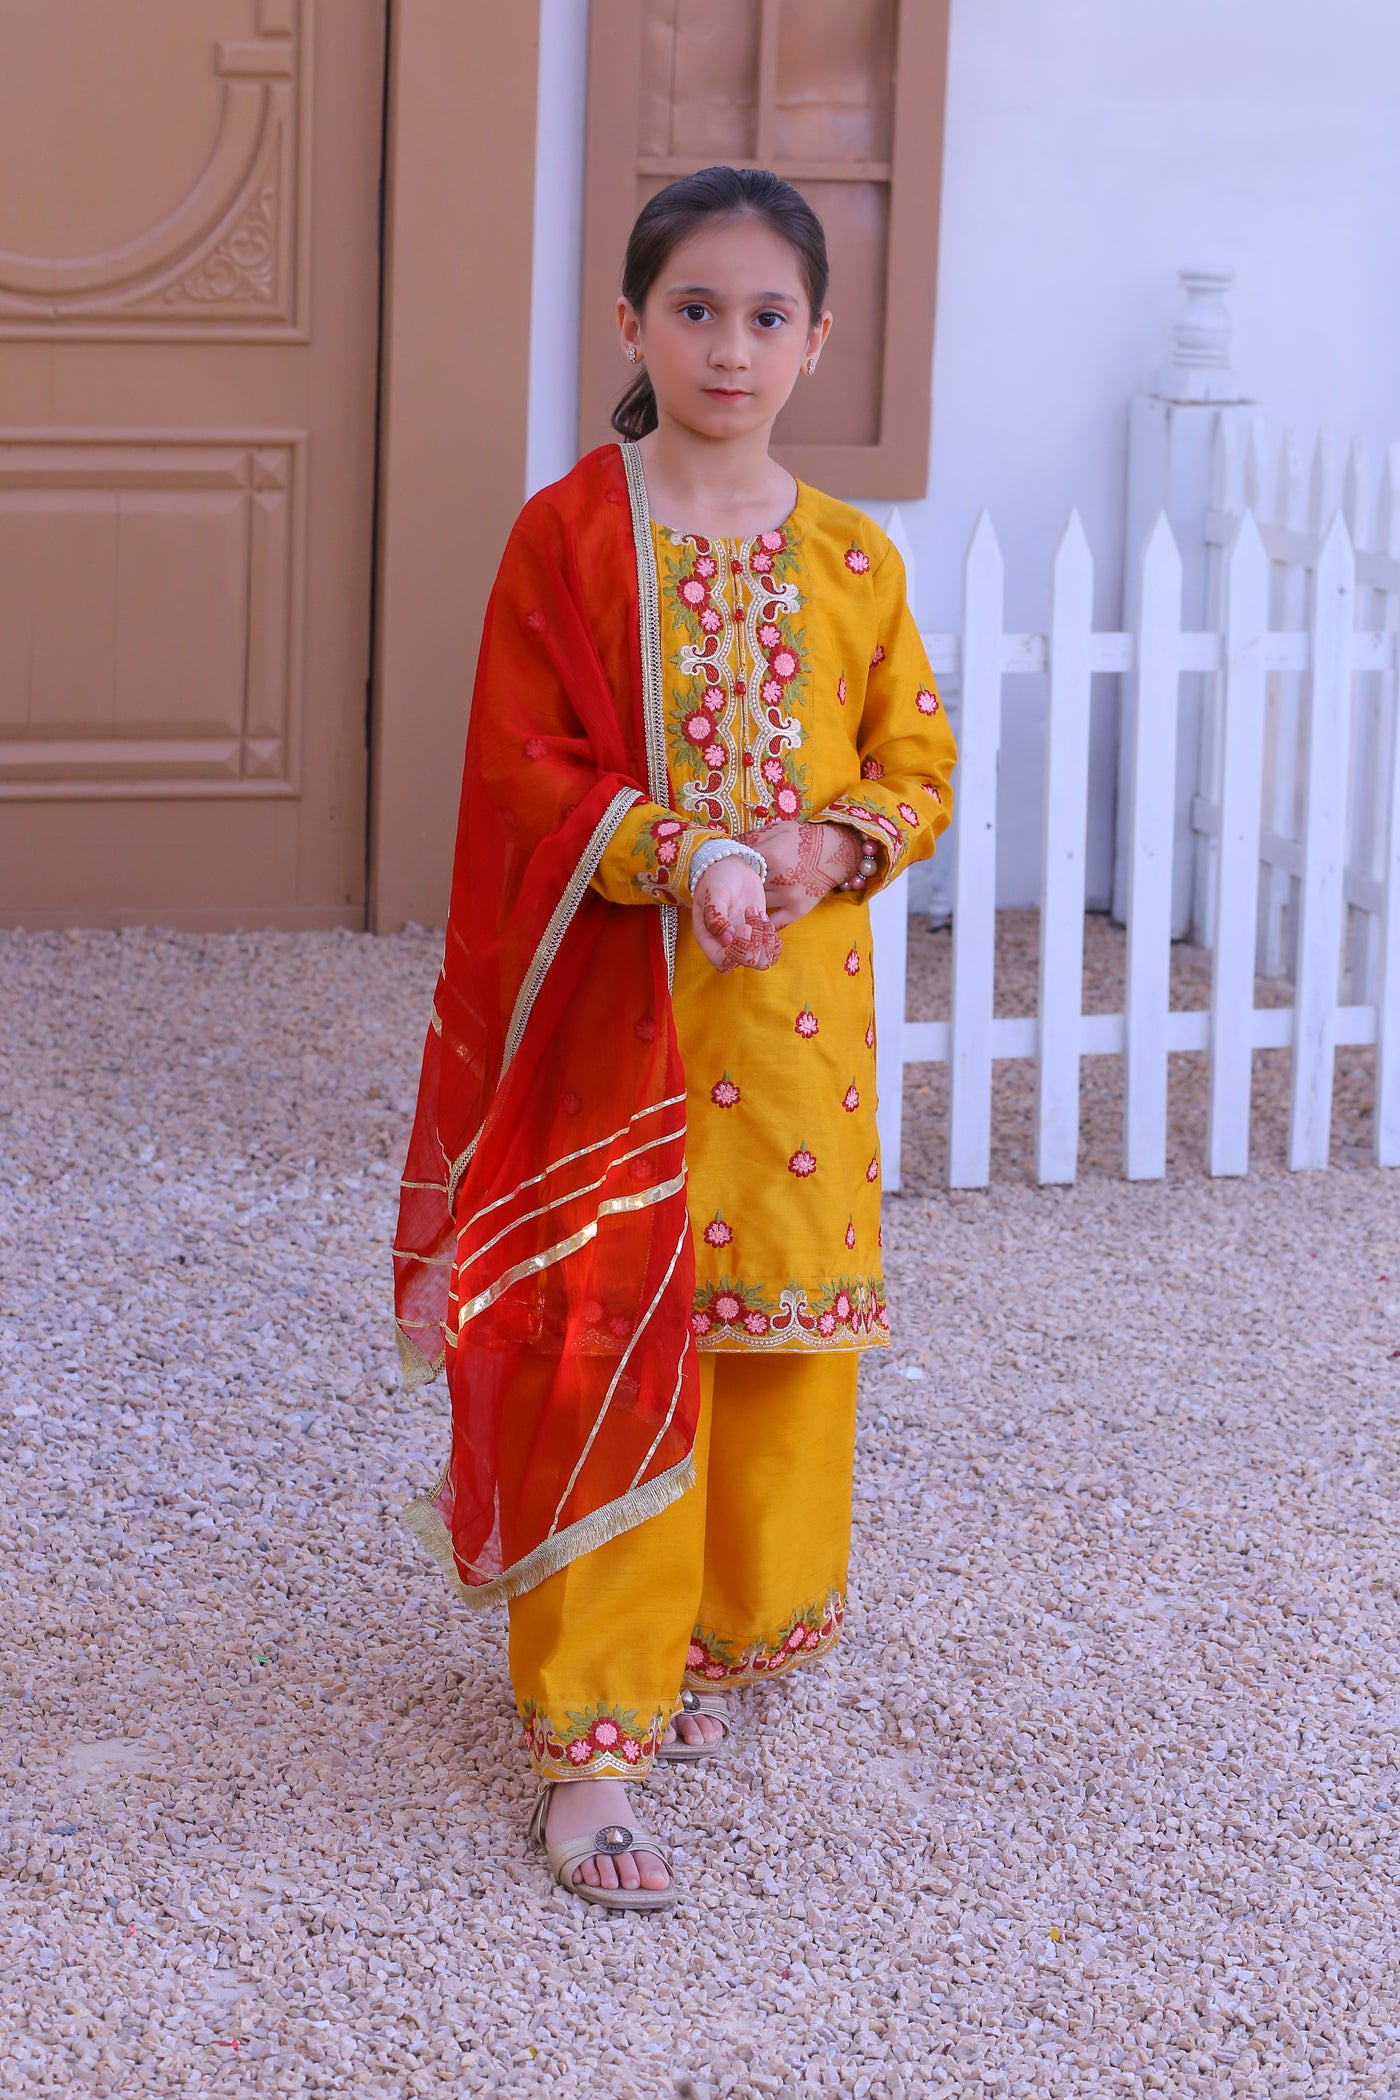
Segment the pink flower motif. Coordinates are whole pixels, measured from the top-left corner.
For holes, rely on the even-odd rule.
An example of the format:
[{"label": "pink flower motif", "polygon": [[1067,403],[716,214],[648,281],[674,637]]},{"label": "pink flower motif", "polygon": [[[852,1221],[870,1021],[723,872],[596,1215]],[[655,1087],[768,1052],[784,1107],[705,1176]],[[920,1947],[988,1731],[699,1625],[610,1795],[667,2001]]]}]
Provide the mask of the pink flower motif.
[{"label": "pink flower motif", "polygon": [[811,1650],[820,1646],[822,1636],[820,1628],[812,1628],[807,1630],[804,1645],[806,1649]]},{"label": "pink flower motif", "polygon": [[740,1299],[734,1293],[721,1293],[714,1299],[714,1311],[717,1318],[724,1324],[731,1324],[738,1319],[743,1309]]},{"label": "pink flower motif", "polygon": [[846,1112],[853,1113],[859,1106],[860,1098],[858,1090],[854,1082],[848,1088],[841,1103]]},{"label": "pink flower motif", "polygon": [[770,661],[770,668],[776,678],[785,683],[795,677],[799,668],[799,661],[794,652],[786,648],[781,648],[774,653]]},{"label": "pink flower motif", "polygon": [[595,1723],[591,1732],[594,1743],[599,1749],[609,1749],[618,1742],[621,1732],[616,1723],[610,1717],[602,1716]]},{"label": "pink flower motif", "polygon": [[672,838],[677,836],[684,828],[682,822],[673,818],[659,820],[653,827],[655,836],[659,839]]},{"label": "pink flower motif", "polygon": [[641,1746],[634,1737],[628,1736],[623,1739],[621,1755],[630,1764],[634,1764],[639,1760],[641,1753]]},{"label": "pink flower motif", "polygon": [[805,1007],[795,1019],[795,1032],[804,1039],[809,1039],[819,1033],[819,1020],[809,1007]]},{"label": "pink flower motif", "polygon": [[684,603],[693,609],[700,609],[706,603],[707,593],[705,584],[696,577],[692,576],[683,581],[679,589],[679,595]]},{"label": "pink flower motif", "polygon": [[734,1231],[718,1213],[715,1218],[705,1227],[703,1237],[706,1244],[714,1249],[731,1244],[734,1238]]},{"label": "pink flower motif", "polygon": [[564,1114],[571,1118],[580,1113],[583,1106],[582,1097],[571,1087],[564,1092],[561,1104]]},{"label": "pink flower motif", "polygon": [[695,1669],[702,1667],[706,1659],[707,1651],[701,1644],[692,1641],[687,1649],[686,1668]]},{"label": "pink flower motif", "polygon": [[714,726],[709,714],[698,710],[687,716],[683,725],[683,734],[687,741],[697,747],[705,745],[712,739]]},{"label": "pink flower motif", "polygon": [[704,1666],[703,1675],[708,1679],[721,1679],[726,1675],[724,1664],[712,1662]]},{"label": "pink flower motif", "polygon": [[859,952],[853,945],[844,959],[844,969],[848,975],[853,976],[859,974],[861,966]]},{"label": "pink flower motif", "polygon": [[910,826],[917,826],[920,821],[919,813],[908,803],[902,801],[897,804],[898,813]]},{"label": "pink flower motif", "polygon": [[527,760],[534,762],[544,757],[546,753],[547,747],[545,740],[537,736],[532,736],[524,740],[522,747],[523,753]]},{"label": "pink flower motif", "polygon": [[741,1091],[737,1084],[731,1081],[726,1073],[711,1089],[711,1099],[715,1106],[727,1109],[737,1104],[741,1097]]},{"label": "pink flower motif", "polygon": [[657,861],[663,865],[672,865],[678,858],[678,844],[673,838],[661,842],[657,848]]},{"label": "pink flower motif", "polygon": [[632,1322],[623,1314],[610,1317],[607,1324],[610,1332],[617,1340],[625,1339],[632,1333]]},{"label": "pink flower motif", "polygon": [[773,755],[764,760],[761,769],[763,778],[771,785],[780,785],[784,782],[785,776],[782,761]]},{"label": "pink flower motif", "polygon": [[781,683],[773,679],[764,682],[761,687],[761,696],[765,704],[771,707],[777,706],[781,702],[783,689]]},{"label": "pink flower motif", "polygon": [[708,554],[698,557],[694,565],[694,572],[696,576],[707,580],[713,578],[717,572],[717,564],[713,557]]},{"label": "pink flower motif", "polygon": [[846,704],[847,694],[846,680],[843,672],[838,679],[837,694],[838,702],[842,705]]},{"label": "pink flower motif", "polygon": [[760,1311],[755,1310],[748,1313],[744,1318],[743,1325],[748,1332],[756,1336],[760,1336],[767,1332],[769,1323],[766,1315]]},{"label": "pink flower motif", "polygon": [[774,528],[759,534],[759,545],[768,552],[774,554],[781,551],[785,545],[785,535],[782,530]]},{"label": "pink flower motif", "polygon": [[787,1649],[794,1652],[805,1645],[806,1633],[805,1627],[800,1624],[792,1629],[784,1644]]},{"label": "pink flower motif", "polygon": [[872,1157],[866,1171],[866,1178],[868,1183],[873,1183],[878,1179],[879,1169],[878,1155]]},{"label": "pink flower motif", "polygon": [[646,1043],[653,1041],[656,1035],[656,1022],[652,1016],[643,1016],[634,1025],[634,1035],[637,1040]]},{"label": "pink flower motif", "polygon": [[847,552],[844,558],[846,566],[854,574],[862,574],[869,570],[870,564],[869,557],[857,546],[853,545]]},{"label": "pink flower motif", "polygon": [[876,667],[886,659],[886,652],[883,644],[877,644],[871,660],[871,669]]},{"label": "pink flower motif", "polygon": [[845,1238],[845,1242],[848,1250],[854,1250],[856,1243],[856,1235],[853,1220],[848,1223]]},{"label": "pink flower motif", "polygon": [[882,812],[876,811],[873,819],[893,842],[902,844],[902,838],[898,825],[889,817]]},{"label": "pink flower motif", "polygon": [[915,697],[917,706],[920,712],[930,716],[936,714],[940,707],[940,702],[936,692],[926,688],[920,688]]},{"label": "pink flower motif", "polygon": [[873,1049],[875,1046],[875,1034],[873,1020],[867,1027],[865,1035],[865,1044],[868,1049]]},{"label": "pink flower motif", "polygon": [[751,567],[757,574],[768,574],[774,566],[772,554],[765,551],[756,551],[751,558]]},{"label": "pink flower motif", "polygon": [[801,799],[796,789],[787,784],[779,789],[775,797],[775,805],[781,817],[788,819],[796,818],[801,812]]},{"label": "pink flower motif", "polygon": [[587,1738],[580,1738],[568,1745],[566,1754],[570,1762],[579,1765],[588,1761],[592,1753],[590,1742]]},{"label": "pink flower motif", "polygon": [[866,780],[877,781],[883,777],[884,769],[881,763],[871,756],[863,761],[861,767],[861,776]]},{"label": "pink flower motif", "polygon": [[715,634],[721,629],[722,621],[719,612],[711,606],[706,606],[699,615],[699,624],[704,632],[708,634]]},{"label": "pink flower motif", "polygon": [[702,756],[707,767],[716,771],[722,770],[728,758],[727,748],[721,743],[715,741],[705,746]]},{"label": "pink flower motif", "polygon": [[770,622],[765,622],[758,627],[758,640],[765,650],[772,651],[780,645],[782,639],[780,629],[774,624]]},{"label": "pink flower motif", "polygon": [[833,1313],[828,1310],[819,1315],[816,1322],[817,1332],[824,1337],[829,1336],[835,1331],[836,1321]]},{"label": "pink flower motif", "polygon": [[839,1323],[845,1323],[850,1320],[852,1308],[850,1297],[845,1291],[839,1291],[834,1299],[832,1309]]},{"label": "pink flower motif", "polygon": [[703,1311],[698,1311],[692,1314],[691,1323],[693,1333],[697,1336],[702,1336],[710,1330],[712,1323],[710,1315]]},{"label": "pink flower motif", "polygon": [[532,632],[544,632],[549,624],[546,614],[540,609],[534,608],[525,615],[524,625]]},{"label": "pink flower motif", "polygon": [[920,783],[921,789],[925,794],[936,800],[941,800],[939,791],[933,783],[925,781]]},{"label": "pink flower motif", "polygon": [[789,1171],[799,1178],[808,1177],[816,1171],[817,1162],[814,1155],[807,1148],[801,1147],[791,1156],[788,1163]]}]

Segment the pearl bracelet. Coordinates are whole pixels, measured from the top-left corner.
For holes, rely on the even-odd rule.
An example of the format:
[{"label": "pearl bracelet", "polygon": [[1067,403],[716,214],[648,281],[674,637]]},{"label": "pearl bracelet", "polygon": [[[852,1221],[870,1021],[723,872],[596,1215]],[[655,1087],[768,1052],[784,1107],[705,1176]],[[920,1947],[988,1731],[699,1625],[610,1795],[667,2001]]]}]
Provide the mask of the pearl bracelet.
[{"label": "pearl bracelet", "polygon": [[690,886],[692,893],[703,875],[717,862],[726,857],[742,857],[755,871],[766,888],[768,880],[768,863],[761,852],[739,840],[731,839],[711,839],[702,844],[696,851],[692,859],[690,871]]}]

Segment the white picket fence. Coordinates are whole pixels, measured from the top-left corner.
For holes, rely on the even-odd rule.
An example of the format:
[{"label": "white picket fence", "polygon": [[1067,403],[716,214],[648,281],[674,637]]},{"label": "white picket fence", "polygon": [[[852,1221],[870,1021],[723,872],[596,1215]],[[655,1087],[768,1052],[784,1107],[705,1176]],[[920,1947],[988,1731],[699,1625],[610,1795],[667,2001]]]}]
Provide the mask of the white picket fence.
[{"label": "white picket fence", "polygon": [[[1034,1058],[1037,1065],[1036,1169],[1040,1183],[1072,1183],[1077,1167],[1081,1058],[1106,1054],[1125,1057],[1123,1164],[1128,1179],[1162,1178],[1166,1159],[1167,1058],[1174,1052],[1209,1052],[1208,1169],[1215,1176],[1248,1171],[1252,1050],[1269,1046],[1293,1051],[1289,1164],[1296,1169],[1327,1166],[1336,1047],[1375,1044],[1374,1150],[1379,1165],[1400,1165],[1400,737],[1394,732],[1399,636],[1393,628],[1356,628],[1357,550],[1339,510],[1312,551],[1308,619],[1285,629],[1271,624],[1271,558],[1251,509],[1239,514],[1221,563],[1218,631],[1183,631],[1181,560],[1164,516],[1143,549],[1134,632],[1093,631],[1093,561],[1077,512],[1071,514],[1054,557],[1049,634],[1005,633],[1003,560],[989,517],[979,518],[965,559],[962,633],[924,636],[934,672],[957,677],[960,689],[950,1016],[919,1023],[906,1019],[907,904],[903,881],[873,903],[882,1150],[887,1188],[900,1187],[903,1066],[926,1061],[950,1064],[949,1186],[985,1187],[989,1183],[993,1060]],[[1003,677],[1048,673],[1038,1008],[1035,1018],[996,1017],[994,1008],[997,781]],[[1127,807],[1118,811],[1129,854],[1125,1012],[1106,1016],[1082,1013],[1090,684],[1094,673],[1124,673],[1123,733],[1129,740]],[[1171,890],[1179,680],[1186,673],[1214,674],[1213,789],[1202,821],[1213,839],[1209,911],[1213,979],[1208,1010],[1169,1010]],[[1277,775],[1279,711],[1270,682],[1284,673],[1295,681],[1298,762],[1291,776],[1296,818],[1284,843],[1294,896],[1293,1006],[1256,1009],[1261,871],[1280,867],[1278,832],[1264,836],[1264,794]],[[1361,1003],[1341,1004],[1349,811],[1371,791],[1382,816],[1370,880],[1373,958]],[[1354,685],[1367,677],[1389,734],[1353,747]],[[1359,782],[1353,760],[1370,765],[1384,752],[1383,778]]]}]

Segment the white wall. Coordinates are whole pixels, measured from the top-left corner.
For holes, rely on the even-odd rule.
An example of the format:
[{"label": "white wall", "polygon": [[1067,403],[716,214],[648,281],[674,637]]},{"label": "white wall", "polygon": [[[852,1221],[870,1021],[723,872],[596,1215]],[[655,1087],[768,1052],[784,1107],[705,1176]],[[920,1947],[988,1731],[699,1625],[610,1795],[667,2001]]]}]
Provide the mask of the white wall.
[{"label": "white wall", "polygon": [[[1007,561],[1008,625],[1038,629],[1047,619],[1049,562],[1067,509],[1078,505],[1098,561],[1097,620],[1111,626],[1120,616],[1127,400],[1167,357],[1181,264],[1233,265],[1234,366],[1272,421],[1390,440],[1400,429],[1400,8],[1387,0],[953,0],[933,404],[930,501],[904,510],[919,565],[920,621],[934,628],[957,625],[961,554],[979,508],[991,510]],[[1003,755],[1002,902],[1033,902],[1038,882],[1042,694],[1027,680],[1007,681]],[[1113,695],[1106,693],[1097,739],[1090,891],[1108,898]]]},{"label": "white wall", "polygon": [[[1097,620],[1108,627],[1119,621],[1128,400],[1167,358],[1182,264],[1234,267],[1235,368],[1273,421],[1390,441],[1400,421],[1400,0],[953,0],[933,399],[930,499],[903,509],[918,575],[918,615],[927,628],[957,627],[962,553],[978,510],[991,510],[1007,561],[1008,625],[1036,630],[1047,620],[1049,563],[1067,510],[1077,504],[1097,558]],[[544,0],[529,474],[534,487],[572,465],[577,267],[560,250],[579,239],[586,0]],[[1019,678],[1005,689],[1001,902],[1033,902],[1038,886],[1042,692]],[[1109,898],[1116,696],[1104,680],[1095,732],[1089,879],[1091,900]]]}]

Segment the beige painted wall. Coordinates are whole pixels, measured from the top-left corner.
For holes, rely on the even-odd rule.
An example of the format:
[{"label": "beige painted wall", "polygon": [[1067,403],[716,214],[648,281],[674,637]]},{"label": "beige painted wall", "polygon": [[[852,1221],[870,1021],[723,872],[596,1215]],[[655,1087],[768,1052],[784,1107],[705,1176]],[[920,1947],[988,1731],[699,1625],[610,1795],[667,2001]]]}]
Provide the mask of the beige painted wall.
[{"label": "beige painted wall", "polygon": [[378,602],[371,784],[370,926],[388,933],[410,921],[441,925],[445,917],[469,698],[482,619],[503,545],[524,495],[539,0],[489,7],[472,0],[395,0],[391,43]]}]

